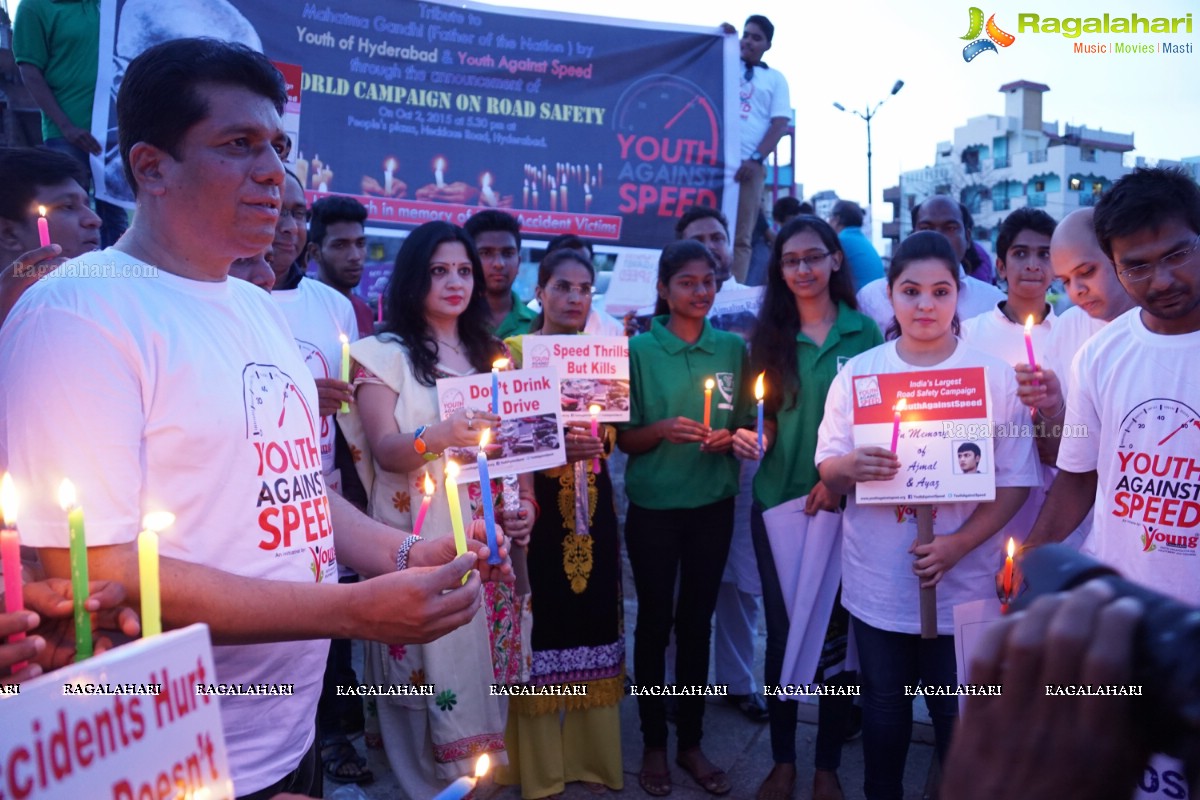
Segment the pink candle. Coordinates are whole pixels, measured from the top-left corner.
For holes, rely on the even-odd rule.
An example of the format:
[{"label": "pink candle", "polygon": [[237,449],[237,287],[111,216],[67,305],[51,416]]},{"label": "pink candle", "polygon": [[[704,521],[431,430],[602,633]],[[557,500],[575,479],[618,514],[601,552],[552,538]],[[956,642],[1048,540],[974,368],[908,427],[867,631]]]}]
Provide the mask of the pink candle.
[{"label": "pink candle", "polygon": [[419,536],[421,531],[426,514],[431,503],[435,487],[427,471],[424,477],[423,489],[424,497],[417,515],[413,530],[413,534]]},{"label": "pink candle", "polygon": [[[19,537],[15,529],[17,510],[17,504],[14,486],[10,476],[6,472],[0,480],[0,512],[3,516],[3,525],[0,529],[0,562],[3,566],[5,597],[5,613],[11,614],[23,611],[23,604]],[[17,632],[8,636],[8,643],[14,644],[25,638],[25,632]],[[12,664],[12,674],[22,670],[26,665],[26,661]]]},{"label": "pink candle", "polygon": [[382,323],[383,319],[383,298],[382,291],[377,300],[377,321]]},{"label": "pink candle", "polygon": [[[595,404],[589,405],[589,411],[591,415],[591,435],[595,438],[599,438],[598,423],[598,415],[600,411],[600,407]],[[592,470],[594,474],[600,474],[600,459],[597,457],[593,459]]]},{"label": "pink candle", "polygon": [[51,242],[48,226],[48,221],[46,218],[46,208],[43,206],[38,206],[39,216],[37,220],[37,226],[39,238],[39,247],[47,247]]},{"label": "pink candle", "polygon": [[[1024,330],[1024,335],[1028,361],[1031,370],[1037,371],[1037,365],[1033,349],[1032,334],[1034,319],[1033,315],[1028,315],[1025,323]],[[1033,385],[1038,385],[1038,382],[1035,378]]]},{"label": "pink candle", "polygon": [[906,399],[902,398],[895,404],[894,422],[890,448],[893,453],[897,452],[898,441],[899,437],[901,420],[902,413],[906,406]]}]

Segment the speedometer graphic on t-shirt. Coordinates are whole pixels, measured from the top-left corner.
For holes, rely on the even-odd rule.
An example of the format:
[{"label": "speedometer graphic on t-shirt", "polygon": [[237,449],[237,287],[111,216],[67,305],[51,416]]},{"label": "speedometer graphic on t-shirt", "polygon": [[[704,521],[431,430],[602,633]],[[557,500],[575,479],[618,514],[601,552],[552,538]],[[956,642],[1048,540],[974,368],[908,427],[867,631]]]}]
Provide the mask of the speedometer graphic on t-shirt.
[{"label": "speedometer graphic on t-shirt", "polygon": [[1167,398],[1155,398],[1141,403],[1128,413],[1121,423],[1118,448],[1123,450],[1148,449],[1170,445],[1175,447],[1182,436],[1200,451],[1200,414],[1186,404]]}]

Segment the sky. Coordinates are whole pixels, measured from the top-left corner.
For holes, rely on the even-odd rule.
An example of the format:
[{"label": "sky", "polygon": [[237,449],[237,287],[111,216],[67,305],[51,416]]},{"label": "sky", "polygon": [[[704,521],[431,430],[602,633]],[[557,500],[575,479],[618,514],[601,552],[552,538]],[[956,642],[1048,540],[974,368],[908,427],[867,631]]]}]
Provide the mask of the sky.
[{"label": "sky", "polygon": [[[1123,4],[1100,0],[1027,0],[980,6],[986,17],[995,13],[997,26],[1017,37],[1010,47],[983,53],[968,64],[962,57],[972,0],[923,0],[919,3],[867,0],[801,3],[794,0],[762,0],[737,8],[708,0],[604,0],[605,16],[695,25],[716,25],[726,20],[739,27],[750,13],[765,14],[777,27],[772,47],[763,60],[786,75],[796,116],[796,180],[804,185],[806,196],[825,189],[862,203],[867,187],[866,122],[832,107],[834,102],[862,111],[887,96],[897,78],[905,82],[901,91],[887,100],[871,123],[875,202],[881,203],[883,189],[898,183],[900,172],[933,164],[937,142],[953,140],[954,128],[974,116],[1003,115],[1006,102],[998,87],[1014,80],[1029,80],[1051,86],[1043,101],[1044,120],[1134,134],[1136,150],[1126,157],[1179,159],[1200,154],[1200,85],[1193,77],[1200,73],[1200,4],[1183,0],[1132,0]],[[1192,34],[1087,34],[1073,40],[1053,33],[1018,33],[1017,13],[1036,13],[1041,18],[1128,16],[1135,12],[1142,17],[1182,17],[1192,11]],[[1072,42],[1154,43],[1165,40],[1192,44],[1193,53],[1176,55],[1073,54]],[[581,7],[575,0],[493,0],[489,5],[560,11]],[[877,222],[890,219],[890,210],[877,207]]]}]

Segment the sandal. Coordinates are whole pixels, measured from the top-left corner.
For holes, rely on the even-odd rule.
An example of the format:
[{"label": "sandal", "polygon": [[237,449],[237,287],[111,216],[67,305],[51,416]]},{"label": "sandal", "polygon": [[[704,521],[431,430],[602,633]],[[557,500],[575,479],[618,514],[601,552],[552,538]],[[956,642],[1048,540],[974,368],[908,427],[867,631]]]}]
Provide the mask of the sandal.
[{"label": "sandal", "polygon": [[[688,773],[690,777],[708,793],[719,796],[728,794],[732,788],[727,775],[724,771],[709,762],[698,746],[678,754],[676,763]],[[711,767],[708,772],[700,773],[706,767]]]},{"label": "sandal", "polygon": [[[657,797],[664,797],[670,794],[672,790],[671,776],[666,763],[666,750],[662,748],[645,749],[643,760],[643,765],[638,777],[639,785],[646,794]],[[654,760],[661,760],[661,769],[652,769],[648,764],[652,757],[658,757]]]},{"label": "sandal", "polygon": [[363,785],[371,783],[374,779],[374,775],[366,764],[366,760],[359,755],[352,744],[348,740],[342,739],[328,742],[322,745],[320,752],[323,773],[326,778],[335,782]]}]

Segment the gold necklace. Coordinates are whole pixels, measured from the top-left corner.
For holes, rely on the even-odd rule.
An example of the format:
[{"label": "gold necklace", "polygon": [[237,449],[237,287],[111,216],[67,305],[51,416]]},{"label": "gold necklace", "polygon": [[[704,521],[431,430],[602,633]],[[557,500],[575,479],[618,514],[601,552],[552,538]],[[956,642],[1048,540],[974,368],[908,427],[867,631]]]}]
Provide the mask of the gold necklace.
[{"label": "gold necklace", "polygon": [[461,339],[458,346],[453,345],[439,338],[435,338],[435,341],[446,346],[460,356],[463,354],[460,348],[462,345]]}]

